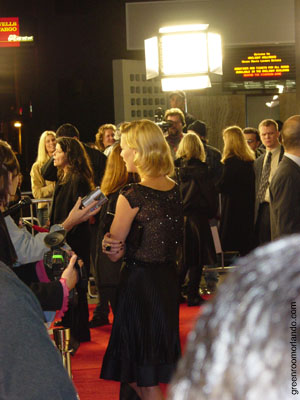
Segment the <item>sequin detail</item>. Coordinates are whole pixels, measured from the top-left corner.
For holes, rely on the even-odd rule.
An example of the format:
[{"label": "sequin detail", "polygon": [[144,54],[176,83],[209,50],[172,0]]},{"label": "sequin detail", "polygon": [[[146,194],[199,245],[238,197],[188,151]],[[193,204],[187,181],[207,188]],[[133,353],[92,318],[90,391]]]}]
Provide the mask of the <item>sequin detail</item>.
[{"label": "sequin detail", "polygon": [[[176,259],[176,250],[179,244],[182,243],[183,227],[183,222],[182,209],[179,191],[177,185],[172,189],[168,191],[161,191],[135,183],[126,186],[121,192],[126,198],[132,208],[140,207],[135,219],[139,226],[143,225],[143,231],[140,246],[132,252],[131,248],[127,249],[127,258],[140,260],[146,262],[164,262]],[[130,232],[129,236],[134,233]]]}]

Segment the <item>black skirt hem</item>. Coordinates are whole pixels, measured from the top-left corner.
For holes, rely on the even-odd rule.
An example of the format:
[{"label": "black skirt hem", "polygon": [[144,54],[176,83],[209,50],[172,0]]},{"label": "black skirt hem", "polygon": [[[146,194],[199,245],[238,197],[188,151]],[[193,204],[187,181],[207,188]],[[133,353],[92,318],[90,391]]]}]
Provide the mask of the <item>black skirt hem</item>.
[{"label": "black skirt hem", "polygon": [[105,371],[102,369],[100,376],[101,379],[117,381],[123,383],[135,383],[141,387],[150,387],[159,385],[161,383],[165,384],[169,383],[177,365],[175,364],[149,365],[137,365],[130,363],[125,367],[122,361],[109,359],[111,360],[105,360]]}]

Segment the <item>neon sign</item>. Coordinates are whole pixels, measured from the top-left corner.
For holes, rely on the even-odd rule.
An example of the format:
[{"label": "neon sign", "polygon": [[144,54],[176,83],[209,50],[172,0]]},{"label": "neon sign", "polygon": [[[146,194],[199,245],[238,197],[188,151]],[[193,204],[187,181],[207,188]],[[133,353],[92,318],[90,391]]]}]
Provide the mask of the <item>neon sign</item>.
[{"label": "neon sign", "polygon": [[33,42],[33,36],[21,36],[13,35],[9,35],[8,37],[8,41],[11,42]]}]

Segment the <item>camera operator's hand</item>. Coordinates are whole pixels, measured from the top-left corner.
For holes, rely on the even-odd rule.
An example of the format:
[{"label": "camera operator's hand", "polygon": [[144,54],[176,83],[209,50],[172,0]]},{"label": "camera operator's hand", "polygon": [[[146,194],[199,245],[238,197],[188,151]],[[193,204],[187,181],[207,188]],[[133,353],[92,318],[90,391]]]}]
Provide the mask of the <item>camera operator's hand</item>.
[{"label": "camera operator's hand", "polygon": [[77,255],[75,254],[73,254],[66,269],[63,272],[61,278],[65,279],[66,280],[66,284],[69,290],[73,289],[75,286],[78,280],[78,276],[77,272],[75,268],[75,264],[77,259]]},{"label": "camera operator's hand", "polygon": [[72,229],[74,226],[86,221],[92,216],[96,215],[99,211],[100,211],[101,207],[94,209],[96,210],[90,211],[90,210],[97,205],[98,201],[96,200],[86,207],[82,208],[80,208],[81,206],[81,202],[82,198],[80,196],[72,209],[69,214],[67,218],[62,224],[63,228],[68,231]]}]

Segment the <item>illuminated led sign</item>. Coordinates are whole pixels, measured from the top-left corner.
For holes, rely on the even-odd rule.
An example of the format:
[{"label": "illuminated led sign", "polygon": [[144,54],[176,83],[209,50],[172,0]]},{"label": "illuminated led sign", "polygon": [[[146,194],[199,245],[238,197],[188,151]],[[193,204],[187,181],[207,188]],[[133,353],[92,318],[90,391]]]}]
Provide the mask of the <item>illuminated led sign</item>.
[{"label": "illuminated led sign", "polygon": [[14,35],[19,37],[19,18],[15,17],[13,18],[0,18],[0,47],[19,47],[20,45],[20,41],[16,41],[8,40],[10,36]]},{"label": "illuminated led sign", "polygon": [[268,52],[255,52],[246,59],[241,60],[241,66],[234,67],[234,71],[236,75],[241,75],[245,78],[262,77],[282,77],[286,73],[290,72],[290,64],[284,64],[282,59],[275,54]]},{"label": "illuminated led sign", "polygon": [[285,46],[273,46],[268,48],[264,47],[228,48],[224,50],[223,71],[223,81],[229,81],[233,82],[237,81],[260,80],[270,80],[274,79],[279,80],[295,79],[295,48],[291,45],[287,45]]}]

